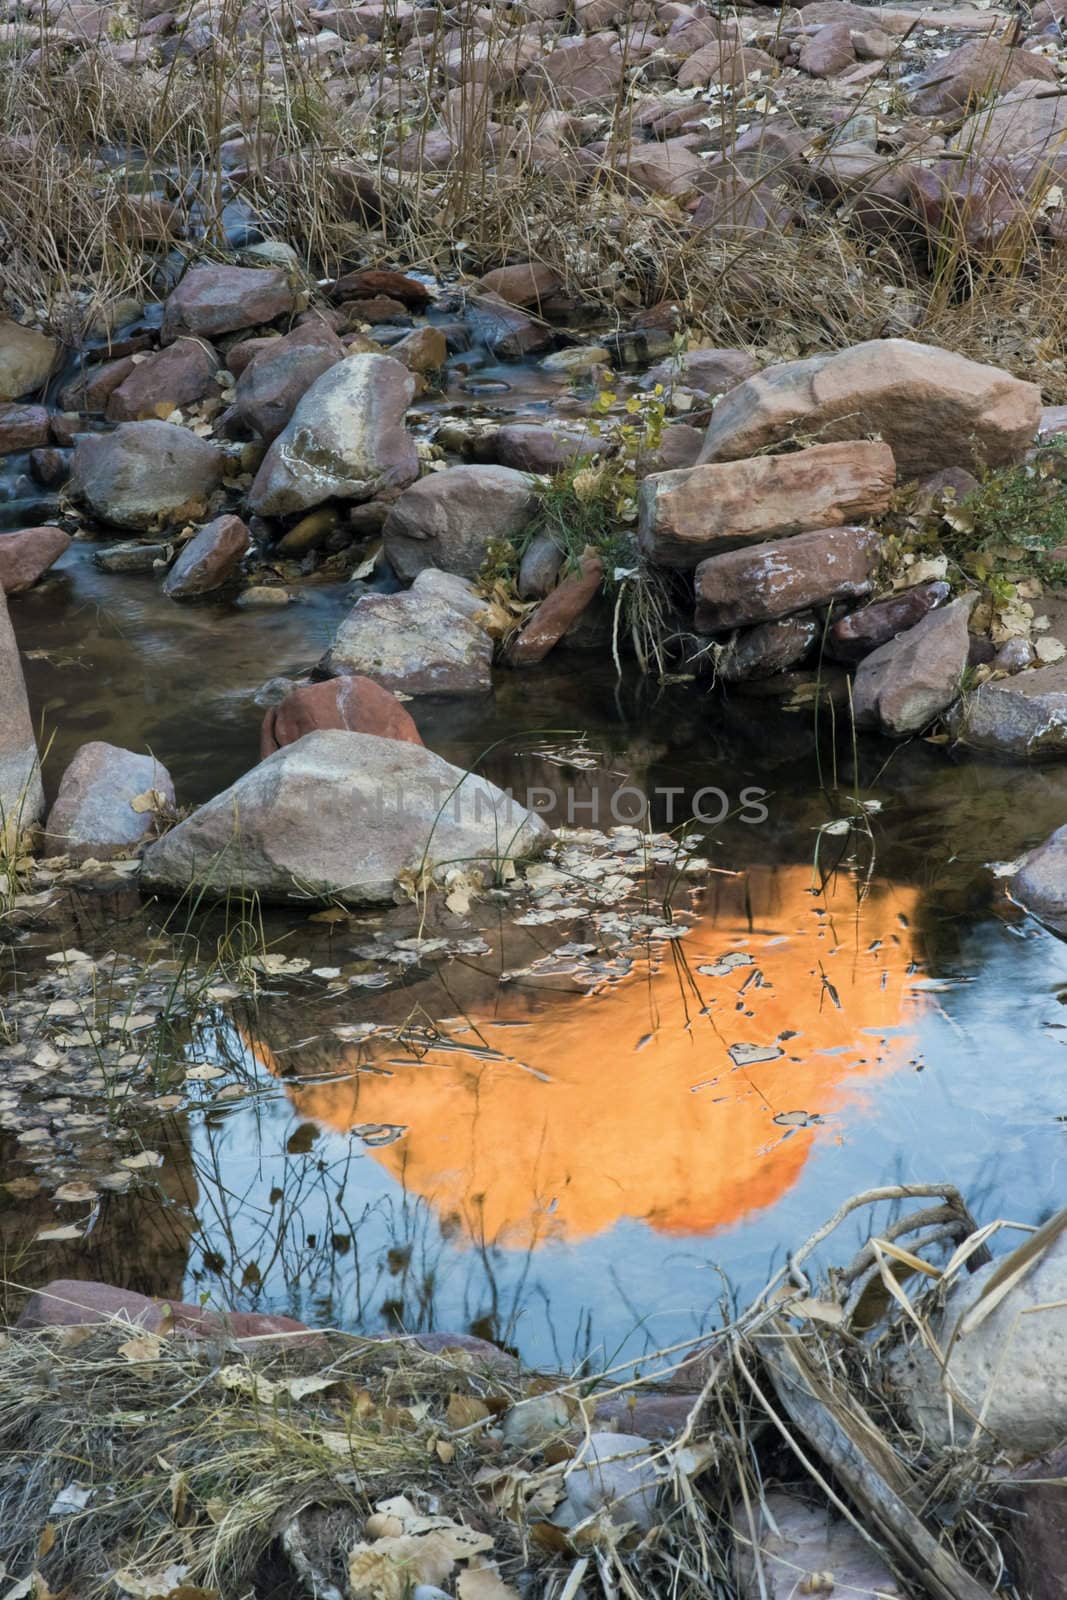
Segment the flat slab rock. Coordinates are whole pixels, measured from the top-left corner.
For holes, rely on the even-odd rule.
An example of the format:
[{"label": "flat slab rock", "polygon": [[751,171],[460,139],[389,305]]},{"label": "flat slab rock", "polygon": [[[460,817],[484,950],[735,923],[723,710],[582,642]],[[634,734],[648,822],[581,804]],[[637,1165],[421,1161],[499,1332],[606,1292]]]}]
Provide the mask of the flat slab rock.
[{"label": "flat slab rock", "polygon": [[789,615],[837,599],[859,599],[869,594],[881,554],[881,538],[870,529],[848,527],[816,530],[790,538],[717,554],[702,562],[695,571],[696,629],[702,633],[720,632]]},{"label": "flat slab rock", "polygon": [[988,682],[964,695],[951,723],[952,733],[969,747],[1021,762],[1067,758],[1067,661],[1021,673],[1009,679]]},{"label": "flat slab rock", "polygon": [[340,626],[332,646],[321,666],[331,676],[359,673],[392,690],[413,694],[483,694],[491,689],[492,640],[479,618],[486,604],[469,583],[455,575],[428,568],[419,574],[410,590],[393,595],[364,595]]},{"label": "flat slab rock", "polygon": [[178,895],[195,886],[218,898],[234,894],[284,902],[295,896],[357,904],[393,904],[398,880],[408,873],[421,880],[438,863],[460,863],[494,872],[503,860],[539,854],[552,836],[544,823],[486,780],[455,767],[420,745],[346,731],[318,730],[278,750],[148,848],[142,862],[142,886]]},{"label": "flat slab rock", "polygon": [[879,647],[861,661],[854,680],[853,711],[857,725],[877,727],[887,734],[903,736],[920,732],[957,699],[969,652],[968,622],[978,596],[970,593],[941,608],[929,612],[917,623]]}]

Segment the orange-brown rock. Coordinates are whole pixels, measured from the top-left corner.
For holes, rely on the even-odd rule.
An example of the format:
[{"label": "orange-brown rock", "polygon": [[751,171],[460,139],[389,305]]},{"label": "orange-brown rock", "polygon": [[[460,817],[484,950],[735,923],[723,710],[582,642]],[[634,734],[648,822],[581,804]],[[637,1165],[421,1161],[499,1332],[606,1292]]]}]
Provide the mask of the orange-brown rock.
[{"label": "orange-brown rock", "polygon": [[530,616],[520,632],[508,647],[507,658],[510,665],[520,667],[536,664],[545,657],[586,609],[597,593],[604,578],[604,565],[599,556],[588,553],[581,558],[578,571],[566,576],[547,596]]},{"label": "orange-brown rock", "polygon": [[318,730],[330,729],[371,734],[384,738],[417,744],[423,743],[413,719],[395,695],[365,676],[354,675],[318,683],[299,686],[266,714],[261,728],[260,755],[262,760],[278,749]]}]

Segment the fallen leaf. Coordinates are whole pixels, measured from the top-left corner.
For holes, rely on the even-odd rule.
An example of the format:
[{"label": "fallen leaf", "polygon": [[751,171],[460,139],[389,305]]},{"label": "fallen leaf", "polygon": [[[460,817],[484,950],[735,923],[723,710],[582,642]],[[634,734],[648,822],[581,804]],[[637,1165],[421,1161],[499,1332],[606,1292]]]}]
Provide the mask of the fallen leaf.
[{"label": "fallen leaf", "polygon": [[488,1406],[478,1398],[454,1392],[449,1396],[446,1419],[451,1429],[464,1429],[489,1417],[490,1413]]},{"label": "fallen leaf", "polygon": [[457,1584],[457,1594],[460,1600],[521,1600],[517,1590],[502,1580],[495,1565],[469,1568],[460,1575]]},{"label": "fallen leaf", "polygon": [[36,1237],[37,1241],[66,1241],[81,1238],[84,1231],[76,1225],[72,1224],[43,1230],[37,1233]]},{"label": "fallen leaf", "polygon": [[158,1151],[144,1150],[132,1156],[120,1159],[120,1165],[130,1171],[135,1171],[162,1166],[164,1157]]},{"label": "fallen leaf", "polygon": [[163,1340],[155,1334],[147,1333],[128,1340],[118,1348],[118,1352],[130,1363],[159,1360],[163,1348]]}]

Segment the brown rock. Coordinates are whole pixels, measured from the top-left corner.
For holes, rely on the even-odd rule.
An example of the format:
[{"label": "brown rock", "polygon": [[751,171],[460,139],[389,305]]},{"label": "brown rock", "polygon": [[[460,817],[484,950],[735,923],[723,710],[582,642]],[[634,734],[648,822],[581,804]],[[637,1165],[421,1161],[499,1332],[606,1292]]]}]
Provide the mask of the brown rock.
[{"label": "brown rock", "polygon": [[106,406],[106,416],[113,421],[129,421],[165,415],[160,409],[165,406],[168,411],[194,403],[211,394],[218,395],[215,376],[220,366],[218,355],[210,344],[200,339],[183,338],[138,362],[118,386],[112,390]]},{"label": "brown rock", "polygon": [[683,423],[675,423],[664,428],[658,445],[650,454],[640,453],[637,464],[637,476],[641,478],[676,470],[692,468],[698,462],[703,443],[703,430]]},{"label": "brown rock", "polygon": [[666,390],[679,387],[705,394],[721,394],[753,375],[759,370],[758,364],[745,350],[710,347],[686,351],[651,367],[641,380],[642,389],[654,388],[658,383]]},{"label": "brown rock", "polygon": [[355,675],[298,687],[266,714],[261,730],[260,755],[262,760],[283,746],[292,743],[306,734],[324,728],[371,734],[384,738],[419,744],[423,743],[412,717],[392,693],[365,676]]},{"label": "brown rock", "polygon": [[210,338],[269,322],[294,310],[295,296],[286,271],[274,268],[246,268],[222,265],[191,268],[165,302],[161,338],[166,344],[186,333]]},{"label": "brown rock", "polygon": [[695,625],[698,632],[710,633],[774,619],[837,599],[858,599],[869,593],[881,555],[881,540],[875,532],[854,526],[811,531],[783,540],[717,554],[703,561],[695,571],[696,614]]},{"label": "brown rock", "polygon": [[446,337],[437,327],[425,326],[414,330],[389,348],[390,355],[401,362],[412,372],[423,374],[438,372],[444,365],[448,354]]},{"label": "brown rock", "polygon": [[993,105],[970,116],[963,124],[953,146],[955,150],[980,156],[986,154],[1005,160],[1020,157],[1048,164],[1050,172],[1055,170],[1052,164],[1061,151],[1067,130],[1067,98],[1050,94],[1044,81],[1027,81],[998,99]]},{"label": "brown rock", "polygon": [[434,567],[471,579],[477,578],[492,543],[515,538],[528,526],[536,508],[536,499],[528,477],[504,466],[462,465],[429,474],[405,490],[393,506],[383,528],[383,551],[397,575],[410,580],[427,567]]},{"label": "brown rock", "polygon": [[566,575],[533,612],[507,650],[507,662],[514,667],[534,665],[543,659],[584,612],[599,591],[604,575],[604,565],[599,556],[588,553],[581,558],[578,572]]},{"label": "brown rock", "polygon": [[597,441],[591,438],[570,437],[546,425],[519,423],[509,423],[497,430],[490,441],[498,464],[523,472],[549,475],[559,470],[580,454],[592,454]]},{"label": "brown rock", "polygon": [[44,800],[34,726],[29,707],[18,646],[10,621],[6,600],[0,591],[0,843],[13,841],[43,815]]},{"label": "brown rock", "polygon": [[52,372],[58,353],[58,343],[49,336],[36,330],[27,328],[9,319],[0,319],[0,402],[21,399],[43,388]]},{"label": "brown rock", "polygon": [[59,403],[64,411],[91,414],[103,414],[106,410],[110,395],[136,369],[131,355],[105,363],[87,367],[61,389],[59,395]]},{"label": "brown rock", "polygon": [[684,1427],[689,1414],[700,1398],[699,1392],[664,1394],[638,1392],[632,1395],[615,1395],[596,1402],[593,1425],[599,1430],[610,1429],[623,1434],[635,1434],[651,1440],[668,1440],[676,1436]]},{"label": "brown rock", "polygon": [[895,478],[893,455],[887,445],[867,441],[816,445],[792,454],[706,464],[646,477],[639,490],[639,546],[657,563],[680,568],[692,567],[717,550],[800,534],[878,515],[887,509]]},{"label": "brown rock", "polygon": [[288,423],[300,399],[320,376],[345,357],[345,347],[334,331],[320,320],[301,325],[280,339],[267,340],[243,369],[236,385],[234,407],[241,422],[263,441],[271,443]]},{"label": "brown rock", "polygon": [[421,310],[430,302],[430,290],[422,283],[397,271],[386,269],[362,269],[343,275],[330,286],[330,296],[337,301],[369,299],[384,295],[411,309]]},{"label": "brown rock", "polygon": [[811,76],[824,79],[836,76],[855,64],[856,56],[849,23],[842,21],[827,24],[818,28],[801,43],[797,65]]},{"label": "brown rock", "polygon": [[625,63],[619,39],[613,32],[601,32],[582,37],[565,37],[536,65],[525,74],[523,85],[527,97],[533,102],[545,100],[554,105],[588,108],[614,99],[622,85]]},{"label": "brown rock", "polygon": [[891,448],[902,478],[922,476],[946,466],[1000,465],[1020,460],[1035,438],[1041,411],[1040,389],[992,366],[977,363],[947,351],[900,338],[865,342],[838,353],[770,367],[728,392],[716,408],[706,438],[702,460],[709,462],[743,458],[804,432],[824,440],[854,438],[858,432],[879,433]]},{"label": "brown rock", "polygon": [[54,563],[72,543],[70,537],[60,528],[46,525],[0,535],[0,586],[6,594],[20,593],[32,586]]},{"label": "brown rock", "polygon": [[342,309],[347,312],[351,321],[364,323],[373,326],[397,323],[401,325],[410,321],[408,310],[404,303],[383,295],[342,303]]},{"label": "brown rock", "polygon": [[520,308],[533,307],[539,309],[542,301],[563,288],[562,278],[551,267],[538,263],[525,263],[494,269],[478,280],[477,286],[479,290]]},{"label": "brown rock", "polygon": [[952,704],[960,692],[962,676],[968,661],[968,619],[978,596],[969,593],[940,609],[930,611],[916,624],[885,643],[863,659],[856,672],[853,690],[853,710],[857,726],[873,726],[890,735],[903,736],[919,733]]},{"label": "brown rock", "polygon": [[738,40],[729,39],[711,42],[688,57],[678,71],[677,80],[679,88],[686,89],[696,86],[715,85],[737,86],[757,71],[769,77],[777,72],[777,63],[761,49],[743,48]]},{"label": "brown rock", "polygon": [[1031,1600],[1067,1600],[1067,1566],[1063,1560],[1067,1546],[1067,1444],[1013,1471],[1010,1483],[999,1496],[1012,1514],[1008,1525],[1017,1559],[1016,1576],[1019,1591]]},{"label": "brown rock", "polygon": [[50,435],[48,410],[42,406],[0,403],[0,455],[26,451],[49,444]]},{"label": "brown rock", "polygon": [[950,594],[950,586],[940,580],[906,590],[839,618],[831,625],[827,637],[827,651],[837,660],[857,662],[902,632],[914,627],[930,611],[943,604]]},{"label": "brown rock", "polygon": [[70,470],[69,457],[66,451],[50,446],[35,448],[30,454],[30,470],[35,482],[47,488],[59,488],[68,480]]},{"label": "brown rock", "polygon": [[1010,47],[997,38],[964,43],[930,65],[915,82],[912,107],[919,116],[941,116],[971,110],[990,97],[1003,95],[1030,80],[1057,81],[1052,61],[1030,51]]},{"label": "brown rock", "polygon": [[750,679],[768,677],[786,671],[801,661],[814,644],[821,630],[818,620],[809,612],[765,622],[735,635],[714,667],[716,677],[726,682],[740,682]]},{"label": "brown rock", "polygon": [[493,354],[508,359],[520,359],[524,356],[547,348],[552,342],[552,331],[522,311],[493,295],[479,293],[468,300],[468,320],[472,339],[477,343],[484,343]]},{"label": "brown rock", "polygon": [[305,1324],[289,1317],[263,1313],[217,1312],[195,1304],[152,1299],[135,1291],[90,1281],[54,1280],[32,1294],[18,1320],[18,1327],[28,1329],[80,1326],[110,1322],[158,1333],[179,1332],[195,1338],[227,1335],[235,1341],[262,1339],[267,1335],[288,1336],[287,1344],[297,1335],[318,1338]]},{"label": "brown rock", "polygon": [[253,336],[230,346],[226,358],[226,367],[235,378],[239,378],[254,358],[263,351],[279,341],[275,336]]},{"label": "brown rock", "polygon": [[187,543],[163,582],[163,592],[172,599],[190,598],[214,590],[227,581],[238,568],[251,543],[249,530],[239,516],[223,515],[205,526]]}]

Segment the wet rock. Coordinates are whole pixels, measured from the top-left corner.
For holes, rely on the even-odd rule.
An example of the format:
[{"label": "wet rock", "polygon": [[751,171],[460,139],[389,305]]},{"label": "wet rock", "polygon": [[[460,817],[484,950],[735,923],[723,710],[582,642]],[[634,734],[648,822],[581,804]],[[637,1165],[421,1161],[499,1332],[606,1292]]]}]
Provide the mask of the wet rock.
[{"label": "wet rock", "polygon": [[7,534],[0,533],[0,586],[6,594],[18,594],[31,587],[71,545],[71,538],[59,527],[45,525]]},{"label": "wet rock", "polygon": [[111,421],[130,421],[159,416],[162,405],[170,410],[193,404],[209,395],[219,394],[215,376],[221,364],[213,347],[203,339],[182,338],[137,363],[107,399],[106,414]]},{"label": "wet rock", "polygon": [[234,602],[235,606],[242,610],[271,609],[281,608],[288,605],[292,598],[285,588],[275,585],[250,585],[237,596]]},{"label": "wet rock", "polygon": [[485,345],[491,353],[501,358],[517,360],[546,348],[552,343],[553,331],[523,311],[492,294],[472,295],[468,302],[468,324],[473,342]]},{"label": "wet rock", "polygon": [[386,296],[415,311],[424,310],[431,298],[430,289],[418,280],[391,269],[361,269],[345,274],[332,284],[329,295],[336,301],[368,299]]},{"label": "wet rock", "polygon": [[58,352],[57,342],[48,335],[5,319],[0,321],[0,401],[18,400],[40,391],[47,382],[55,365]]},{"label": "wet rock", "polygon": [[161,338],[165,344],[183,335],[198,335],[211,339],[219,335],[271,322],[295,309],[295,296],[286,270],[272,268],[247,268],[224,265],[211,265],[191,268],[165,302]]},{"label": "wet rock", "polygon": [[420,573],[409,591],[392,595],[372,594],[362,597],[340,627],[322,668],[332,676],[361,673],[387,688],[414,695],[439,693],[458,694],[484,693],[491,688],[492,640],[479,619],[486,602],[462,578],[430,568]]},{"label": "wet rock", "polygon": [[695,570],[696,613],[695,626],[700,633],[723,631],[788,615],[838,599],[857,599],[869,593],[881,554],[881,540],[875,532],[855,526],[812,531],[783,540],[725,552],[706,559]]},{"label": "wet rock", "polygon": [[433,567],[471,579],[476,578],[493,543],[515,539],[529,525],[538,504],[528,477],[507,467],[471,465],[454,467],[430,474],[408,488],[394,504],[383,527],[383,551],[399,578],[410,579],[426,568]]},{"label": "wet rock", "polygon": [[895,479],[894,457],[887,445],[866,441],[848,443],[815,445],[791,454],[716,462],[647,477],[640,487],[638,535],[642,550],[657,563],[679,568],[691,567],[719,549],[841,525],[886,511]]},{"label": "wet rock", "polygon": [[306,511],[330,498],[366,500],[388,488],[403,488],[418,476],[419,463],[414,441],[403,422],[414,391],[414,379],[404,366],[386,356],[361,354],[346,359],[319,376],[299,401],[287,425],[271,445],[249,492],[249,508],[261,516],[280,516]]},{"label": "wet rock", "polygon": [[4,596],[0,592],[0,835],[10,842],[23,830],[39,820],[44,810],[44,800],[34,728],[29,707],[19,652]]},{"label": "wet rock", "polygon": [[[974,1434],[980,1447],[1000,1448],[1017,1458],[1029,1458],[1067,1440],[1067,1241],[1062,1232],[1037,1257],[1022,1277],[976,1325],[962,1330],[959,1325],[978,1300],[1000,1263],[992,1262],[958,1281],[948,1292],[943,1309],[930,1317],[930,1330],[939,1350],[948,1354],[944,1365],[924,1346],[917,1344],[894,1351],[886,1365],[890,1384],[919,1431],[932,1446],[965,1445]],[[1013,892],[1037,890],[1036,867],[1031,880],[1013,882]]]},{"label": "wet rock", "polygon": [[746,351],[709,347],[689,351],[654,365],[641,380],[641,389],[652,389],[658,384],[668,391],[677,387],[695,391],[703,395],[723,393],[752,376],[759,370],[757,363]]},{"label": "wet rock", "polygon": [[424,375],[437,372],[444,367],[448,352],[446,337],[437,327],[426,326],[414,330],[392,345],[390,352],[394,359],[400,360],[410,371]]},{"label": "wet rock", "polygon": [[958,697],[969,648],[968,620],[978,596],[971,594],[962,596],[941,609],[930,611],[916,624],[887,642],[862,659],[856,673],[853,691],[853,709],[857,725],[877,727],[889,735],[902,736],[921,732]]},{"label": "wet rock", "polygon": [[36,447],[30,454],[30,470],[35,482],[47,488],[58,488],[63,486],[69,477],[70,459],[66,451],[52,446]]},{"label": "wet rock", "polygon": [[315,381],[345,357],[345,347],[332,329],[324,322],[317,320],[300,326],[281,338],[266,341],[240,373],[235,390],[234,408],[242,423],[257,437],[268,443],[272,442],[288,423],[299,401]]},{"label": "wet rock", "polygon": [[901,339],[872,340],[835,354],[770,367],[730,391],[717,406],[705,438],[704,461],[738,460],[798,434],[816,434],[822,440],[853,438],[857,432],[878,432],[892,450],[902,478],[922,476],[945,466],[999,465],[1019,460],[1034,440],[1041,412],[1040,389],[1001,370],[937,348]]},{"label": "wet rock", "polygon": [[820,625],[810,612],[763,623],[734,636],[715,665],[715,675],[727,683],[772,676],[785,671],[801,662],[819,637]]},{"label": "wet rock", "polygon": [[73,1280],[53,1280],[32,1293],[18,1320],[18,1328],[35,1329],[91,1325],[108,1321],[159,1333],[178,1331],[193,1337],[217,1337],[221,1332],[238,1342],[244,1339],[261,1339],[272,1334],[287,1335],[286,1346],[293,1344],[292,1335],[309,1332],[307,1325],[286,1316],[261,1313],[212,1311],[197,1304],[158,1300],[131,1290],[91,1281]]},{"label": "wet rock", "polygon": [[656,1519],[655,1500],[661,1481],[661,1475],[652,1458],[653,1445],[641,1435],[595,1432],[588,1436],[573,1463],[567,1467],[564,1476],[565,1497],[553,1519],[559,1527],[572,1528],[603,1509],[617,1525],[632,1523],[642,1532],[652,1528]]},{"label": "wet rock", "polygon": [[164,565],[170,558],[173,547],[164,543],[148,543],[137,541],[128,541],[111,546],[106,549],[94,551],[93,561],[102,571],[119,574],[143,574],[152,572],[158,565]]},{"label": "wet rock", "polygon": [[64,411],[92,415],[105,413],[111,394],[137,369],[131,354],[105,363],[87,366],[59,390],[59,402]]},{"label": "wet rock", "polygon": [[71,492],[102,521],[123,528],[147,531],[202,515],[226,468],[226,457],[214,446],[185,429],[159,420],[123,423],[110,434],[79,434],[72,461]]},{"label": "wet rock", "polygon": [[494,269],[478,280],[477,287],[483,292],[520,308],[533,307],[540,310],[541,302],[559,292],[563,286],[562,281],[554,269],[542,263],[525,263]]},{"label": "wet rock", "polygon": [[983,750],[1007,759],[1019,761],[1061,759],[1067,755],[1067,661],[982,684],[965,695],[951,721],[952,732],[968,747]]},{"label": "wet rock", "polygon": [[1011,895],[1028,911],[1048,926],[1061,933],[1067,932],[1067,827],[1062,827],[1026,856],[1011,880]]},{"label": "wet rock", "polygon": [[311,512],[285,533],[277,545],[277,553],[287,557],[300,556],[326,545],[338,525],[338,514],[336,508],[328,505]]},{"label": "wet rock", "polygon": [[83,745],[65,772],[45,827],[45,855],[68,855],[77,862],[91,858],[103,860],[134,855],[154,829],[155,813],[154,805],[134,806],[154,792],[172,807],[176,798],[169,772],[150,755],[138,754],[100,740]]},{"label": "wet rock", "polygon": [[460,770],[419,745],[342,731],[315,731],[276,752],[146,850],[141,881],[148,887],[178,894],[200,885],[219,897],[234,892],[283,901],[295,894],[358,904],[391,904],[399,877],[440,863],[462,862],[492,872],[498,869],[503,838],[510,856],[537,854],[552,836],[542,822],[486,780]]},{"label": "wet rock", "polygon": [[915,626],[926,614],[949,598],[950,586],[944,581],[935,581],[906,590],[837,619],[830,627],[827,640],[828,652],[837,660],[857,662],[899,634]]},{"label": "wet rock", "polygon": [[251,543],[249,530],[241,519],[233,515],[223,515],[205,526],[185,545],[163,583],[163,591],[169,598],[177,600],[194,597],[219,588],[236,572]]},{"label": "wet rock", "polygon": [[1010,47],[997,38],[966,42],[934,62],[916,79],[911,107],[919,116],[943,116],[973,109],[988,98],[1004,94],[1031,80],[1056,81],[1055,67],[1049,59],[1026,50]]},{"label": "wet rock", "polygon": [[516,588],[522,600],[543,599],[555,586],[563,561],[563,552],[548,534],[539,534],[531,540],[521,558]]},{"label": "wet rock", "polygon": [[354,675],[323,682],[298,686],[267,712],[261,728],[260,754],[262,760],[277,750],[319,729],[336,729],[418,744],[423,742],[412,717],[394,695],[367,677]]},{"label": "wet rock", "polygon": [[539,663],[583,615],[600,590],[604,576],[604,564],[600,557],[590,552],[581,557],[577,572],[567,573],[528,618],[519,633],[511,642],[507,651],[507,662],[514,667],[523,667]]},{"label": "wet rock", "polygon": [[734,1518],[739,1584],[741,1600],[793,1600],[798,1593],[830,1592],[820,1582],[821,1575],[832,1575],[833,1593],[876,1596],[896,1600],[905,1593],[877,1551],[853,1524],[831,1516],[824,1505],[813,1505],[791,1495],[773,1491],[765,1494],[756,1506],[759,1568],[752,1547],[751,1523],[743,1506],[736,1507]]},{"label": "wet rock", "polygon": [[49,413],[44,406],[2,403],[0,407],[0,455],[11,454],[31,450],[48,444],[50,438]]}]

